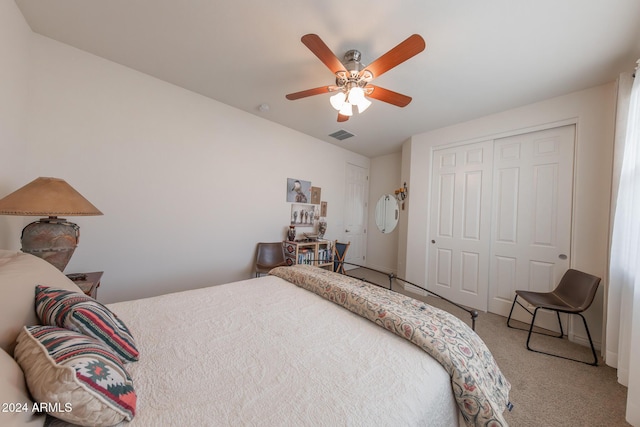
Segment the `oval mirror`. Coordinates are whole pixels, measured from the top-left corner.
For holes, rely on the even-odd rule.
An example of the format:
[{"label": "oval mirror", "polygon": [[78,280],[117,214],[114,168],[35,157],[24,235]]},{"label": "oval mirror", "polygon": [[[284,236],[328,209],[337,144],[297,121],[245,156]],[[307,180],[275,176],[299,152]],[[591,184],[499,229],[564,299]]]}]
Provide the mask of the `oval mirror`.
[{"label": "oval mirror", "polygon": [[378,201],[376,206],[375,215],[376,224],[379,230],[383,233],[389,233],[393,231],[397,224],[399,216],[399,210],[397,201],[393,195],[382,195]]}]

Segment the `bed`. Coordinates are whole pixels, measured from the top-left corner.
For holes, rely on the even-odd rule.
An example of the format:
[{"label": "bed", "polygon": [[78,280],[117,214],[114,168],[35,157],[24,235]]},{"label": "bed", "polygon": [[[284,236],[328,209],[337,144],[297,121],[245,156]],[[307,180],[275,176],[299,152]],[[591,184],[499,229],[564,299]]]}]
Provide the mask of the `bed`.
[{"label": "bed", "polygon": [[[0,250],[0,346],[0,365],[4,383],[0,385],[0,425],[120,425],[124,426],[249,425],[426,425],[430,426],[481,425],[505,426],[503,414],[508,405],[509,385],[483,342],[468,326],[450,314],[413,299],[348,277],[310,266],[279,267],[265,277],[105,306],[84,299],[76,285],[51,265],[31,255]],[[120,362],[122,371],[117,379],[101,378],[94,388],[78,381],[82,369],[55,365],[63,358],[50,351],[72,333],[80,343],[77,348],[91,347],[110,368]],[[62,318],[60,312],[46,313],[62,300],[80,305],[95,304],[101,316],[112,316],[117,328],[130,334],[115,344],[91,332],[73,331],[74,325],[51,325]],[[120,400],[94,392],[108,382],[120,394]],[[72,382],[76,388],[66,394],[56,391],[59,382]],[[47,388],[49,401],[42,403],[42,388]],[[75,347],[68,347],[64,357],[75,353]],[[53,369],[56,379],[43,380]]]}]

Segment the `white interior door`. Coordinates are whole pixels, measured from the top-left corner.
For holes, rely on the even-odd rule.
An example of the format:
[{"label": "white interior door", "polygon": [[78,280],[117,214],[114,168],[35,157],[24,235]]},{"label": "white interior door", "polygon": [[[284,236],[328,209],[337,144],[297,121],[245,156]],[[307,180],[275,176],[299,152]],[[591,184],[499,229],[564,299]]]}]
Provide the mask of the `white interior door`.
[{"label": "white interior door", "polygon": [[[572,214],[573,166],[575,127],[572,125],[495,140],[494,148],[494,175],[492,216],[493,230],[491,236],[489,311],[508,316],[516,289],[547,292],[553,289],[570,265],[570,249]],[[547,328],[557,323],[557,319],[547,319]],[[540,321],[545,321],[543,314]]]},{"label": "white interior door", "polygon": [[[345,225],[344,236],[345,242],[351,242],[344,261],[360,265],[364,265],[366,256],[366,235],[367,213],[368,187],[368,169],[353,164],[347,163],[345,190]],[[351,269],[355,266],[345,265],[345,269]]]},{"label": "white interior door", "polygon": [[455,147],[435,150],[432,162],[431,187],[431,215],[429,236],[428,289],[444,297],[467,306],[486,311],[487,304],[491,195],[491,185],[492,141],[488,141]]}]

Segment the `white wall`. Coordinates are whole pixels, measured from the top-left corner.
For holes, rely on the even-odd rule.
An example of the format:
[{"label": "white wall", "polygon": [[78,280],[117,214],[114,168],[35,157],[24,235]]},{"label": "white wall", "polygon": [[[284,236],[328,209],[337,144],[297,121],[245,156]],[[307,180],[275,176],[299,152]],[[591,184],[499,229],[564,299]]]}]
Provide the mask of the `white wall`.
[{"label": "white wall", "polygon": [[[283,240],[290,215],[290,204],[286,202],[286,181],[289,177],[307,180],[322,188],[322,200],[328,202],[328,238],[340,239],[343,220],[345,170],[347,161],[369,168],[369,159],[68,46],[32,33],[29,46],[17,46],[19,53],[30,49],[27,143],[26,155],[12,155],[9,163],[27,157],[21,185],[39,176],[52,176],[65,179],[103,212],[105,216],[69,218],[81,226],[80,245],[65,272],[105,270],[98,296],[104,303],[148,296],[251,277],[256,242]],[[1,185],[19,187],[2,179]],[[17,241],[20,232],[17,228],[13,233]],[[23,103],[22,93],[14,96]]]},{"label": "white wall", "polygon": [[375,221],[375,209],[379,198],[386,194],[394,195],[394,190],[401,186],[400,176],[401,168],[401,152],[391,154],[371,159],[368,211],[367,254],[366,266],[386,272],[393,272],[397,274],[398,270],[397,260],[398,256],[398,243],[399,229],[398,225],[391,233],[380,233]]},{"label": "white wall", "polygon": [[[0,139],[0,196],[7,194],[24,184],[25,176],[24,172],[26,143],[27,98],[28,90],[29,48],[31,32],[16,4],[12,1],[1,1],[0,6]],[[10,249],[19,249],[20,228],[22,221],[20,217],[4,216],[0,215],[0,247]]]},{"label": "white wall", "polygon": [[[511,135],[571,122],[576,123],[577,137],[575,160],[575,176],[571,266],[606,279],[610,192],[613,149],[615,94],[615,84],[611,83],[463,123],[414,136],[406,144],[412,152],[409,161],[403,163],[403,174],[410,174],[410,199],[408,224],[406,273],[409,280],[419,283],[426,283],[428,197],[430,174],[430,153],[432,147],[456,142],[475,141]],[[594,340],[600,342],[602,332],[603,292],[607,285],[603,282],[592,307],[586,315]]]},{"label": "white wall", "polygon": [[[398,240],[399,245],[398,252],[398,276],[404,279],[411,281],[408,276],[406,268],[409,251],[407,238],[409,230],[409,216],[412,199],[416,197],[424,197],[424,194],[418,193],[414,194],[411,184],[411,168],[404,165],[411,165],[411,143],[404,143],[402,147],[401,162],[401,181],[407,184],[407,197],[405,201],[405,209],[400,211],[399,235]],[[421,219],[426,222],[426,219]],[[413,223],[416,223],[415,218]]]}]

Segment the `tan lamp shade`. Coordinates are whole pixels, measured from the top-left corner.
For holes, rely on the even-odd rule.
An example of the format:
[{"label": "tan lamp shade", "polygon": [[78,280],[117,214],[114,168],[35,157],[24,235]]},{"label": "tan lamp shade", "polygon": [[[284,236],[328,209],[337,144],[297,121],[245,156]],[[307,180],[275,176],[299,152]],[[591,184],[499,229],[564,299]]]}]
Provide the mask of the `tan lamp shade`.
[{"label": "tan lamp shade", "polygon": [[40,177],[10,194],[0,200],[0,214],[7,215],[36,216],[82,216],[103,215],[99,210],[66,182],[62,179],[46,177]]},{"label": "tan lamp shade", "polygon": [[98,209],[62,179],[45,177],[40,177],[0,200],[0,214],[9,215],[34,216],[48,216],[28,225],[23,229],[21,239],[22,251],[42,258],[55,266],[62,272],[65,268],[74,252],[79,240],[79,227],[75,224],[57,216],[80,216],[103,215]]}]

